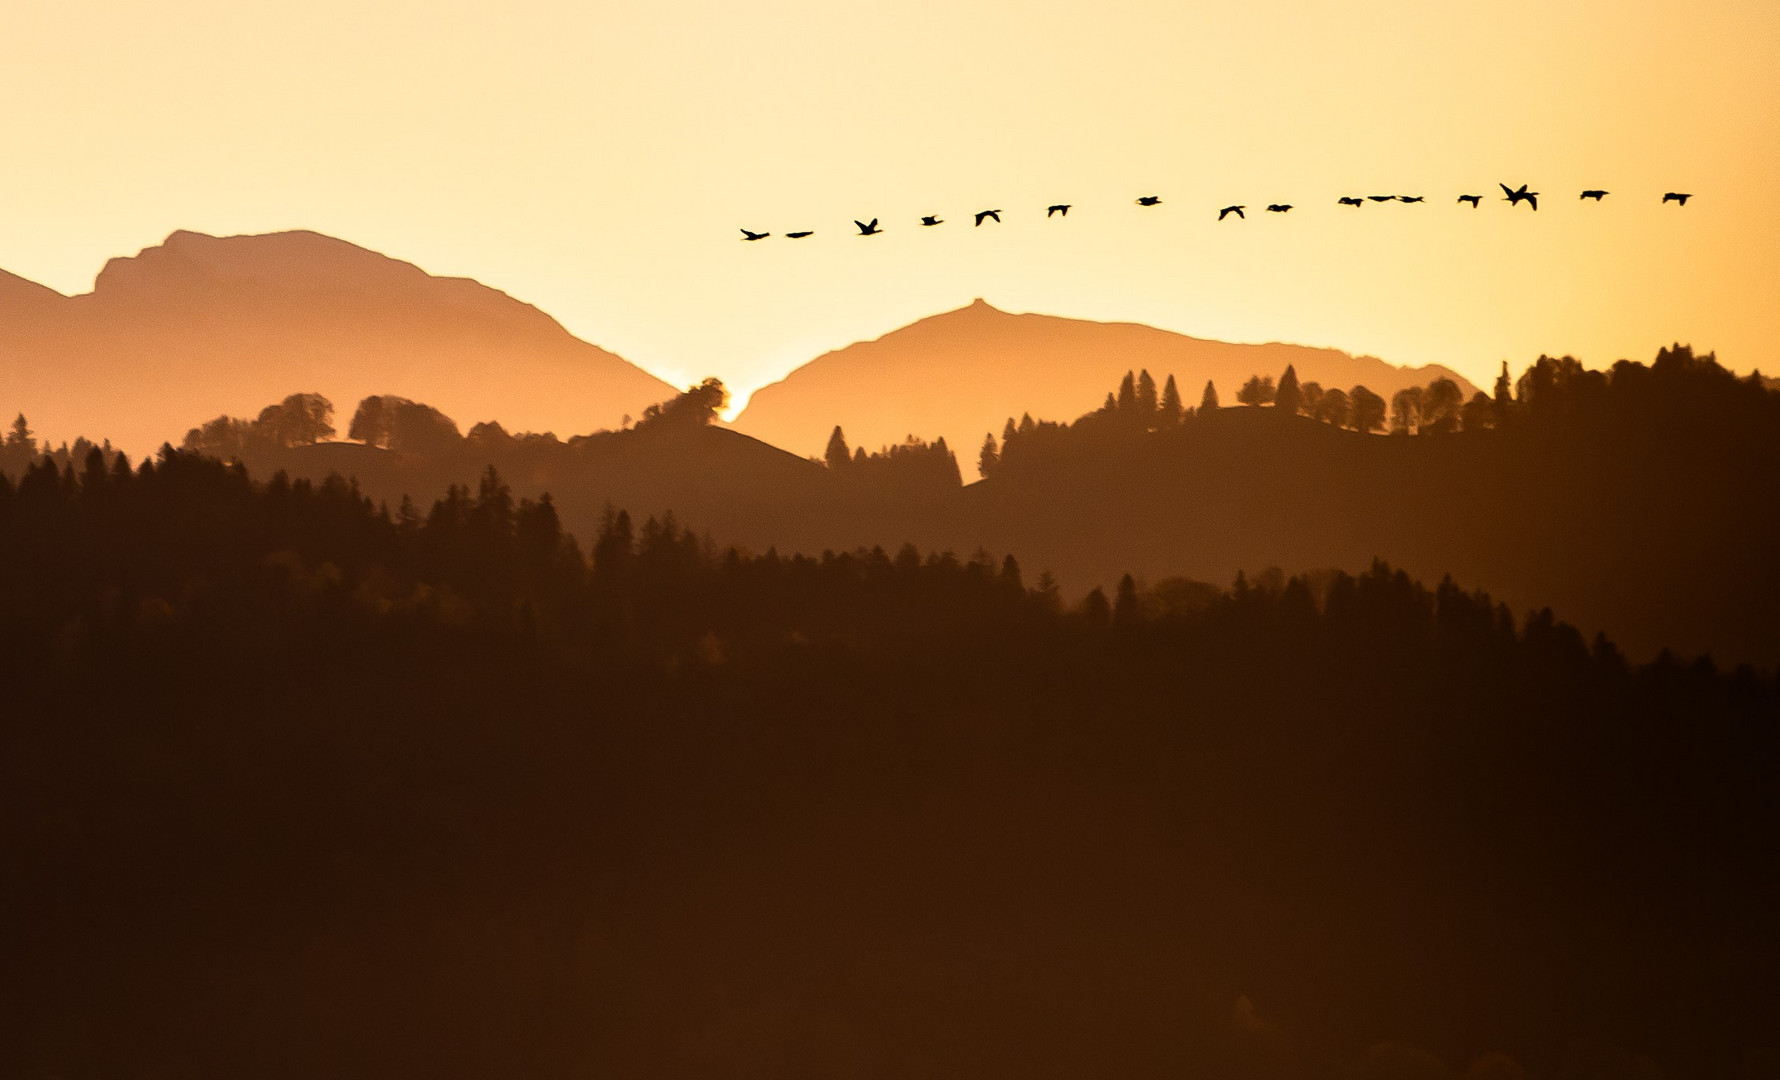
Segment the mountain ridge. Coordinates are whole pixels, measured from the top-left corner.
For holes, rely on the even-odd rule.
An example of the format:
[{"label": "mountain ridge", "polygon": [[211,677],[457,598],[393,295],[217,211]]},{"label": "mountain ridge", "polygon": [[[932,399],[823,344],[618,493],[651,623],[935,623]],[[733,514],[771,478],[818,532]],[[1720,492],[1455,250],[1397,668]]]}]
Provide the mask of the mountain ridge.
[{"label": "mountain ridge", "polygon": [[221,237],[178,229],[162,243],[106,261],[89,292],[69,297],[10,273],[0,280],[0,396],[45,433],[103,432],[136,453],[177,438],[194,415],[249,414],[295,390],[319,391],[335,402],[342,429],[359,399],[372,394],[393,393],[434,404],[465,423],[496,417],[522,428],[572,433],[610,426],[677,392],[677,388],[611,352],[577,338],[543,310],[469,278],[436,276],[409,262],[309,230]]},{"label": "mountain ridge", "polygon": [[[1032,312],[1007,312],[979,297],[966,306],[920,319],[874,338],[829,351],[756,391],[733,423],[737,429],[799,453],[820,453],[834,425],[839,424],[852,444],[870,447],[899,441],[907,435],[946,437],[954,448],[972,449],[985,431],[998,434],[1009,415],[1073,420],[1127,370],[1148,369],[1159,385],[1174,373],[1184,405],[1197,405],[1205,380],[1214,382],[1225,404],[1233,404],[1241,381],[1255,374],[1278,376],[1291,363],[1300,378],[1346,389],[1361,383],[1388,398],[1396,389],[1452,377],[1467,397],[1478,389],[1461,375],[1437,363],[1408,368],[1333,348],[1278,342],[1247,344],[1200,338],[1139,323],[1089,320]],[[1020,373],[1044,375],[1044,385],[1010,377]],[[935,385],[946,385],[944,397],[928,394]]]}]

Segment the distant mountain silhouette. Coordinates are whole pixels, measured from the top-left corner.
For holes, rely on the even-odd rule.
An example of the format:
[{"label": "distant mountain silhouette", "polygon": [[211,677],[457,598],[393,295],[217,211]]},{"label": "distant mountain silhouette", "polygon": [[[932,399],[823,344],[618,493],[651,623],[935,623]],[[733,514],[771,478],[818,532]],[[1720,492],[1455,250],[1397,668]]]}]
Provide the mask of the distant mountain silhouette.
[{"label": "distant mountain silhouette", "polygon": [[975,446],[986,432],[999,432],[1010,414],[1072,418],[1091,406],[1129,368],[1148,368],[1159,380],[1171,372],[1195,400],[1208,378],[1231,401],[1242,382],[1257,372],[1277,372],[1293,364],[1301,378],[1340,388],[1362,384],[1388,399],[1395,391],[1445,376],[1456,380],[1467,399],[1476,389],[1456,373],[1437,365],[1408,369],[1332,349],[1283,344],[1234,344],[1190,337],[1139,324],[1095,322],[1037,314],[1010,314],[979,300],[964,308],[927,318],[871,341],[857,343],[814,359],[778,382],[756,391],[733,425],[736,429],[799,454],[819,455],[834,425],[841,424],[853,445],[871,447],[898,442],[908,434],[947,438],[954,447]]},{"label": "distant mountain silhouette", "polygon": [[299,386],[347,403],[384,391],[423,399],[461,417],[497,416],[518,428],[573,433],[611,425],[674,393],[674,388],[611,353],[579,340],[537,308],[469,279],[436,277],[413,265],[307,230],[222,238],[180,230],[134,257],[112,259],[99,274],[92,293],[68,297],[10,274],[0,273],[0,394],[9,409],[24,410],[45,435],[60,439],[97,431],[134,452],[146,451],[185,430],[195,417],[253,410]]}]

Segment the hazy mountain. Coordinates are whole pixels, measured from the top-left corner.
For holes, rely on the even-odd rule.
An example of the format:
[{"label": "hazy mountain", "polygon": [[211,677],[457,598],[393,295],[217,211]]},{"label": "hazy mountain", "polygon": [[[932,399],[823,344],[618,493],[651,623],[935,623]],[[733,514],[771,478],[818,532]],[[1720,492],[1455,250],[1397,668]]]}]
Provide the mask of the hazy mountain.
[{"label": "hazy mountain", "polygon": [[980,299],[964,308],[926,318],[873,341],[857,343],[812,360],[779,382],[757,390],[733,425],[739,430],[798,453],[820,455],[835,424],[841,425],[851,445],[874,448],[914,434],[929,438],[944,436],[955,449],[973,454],[987,431],[999,435],[1008,416],[1071,418],[1094,406],[1127,370],[1148,369],[1160,386],[1172,372],[1186,405],[1197,406],[1207,379],[1214,382],[1225,405],[1233,404],[1240,384],[1256,373],[1276,376],[1292,364],[1301,380],[1347,389],[1361,384],[1388,399],[1395,390],[1446,376],[1455,380],[1469,397],[1476,389],[1462,377],[1438,364],[1409,369],[1331,349],[1282,344],[1235,344],[1194,338],[1139,324],[1103,323],[1044,315],[1004,313]]},{"label": "hazy mountain", "polygon": [[337,405],[342,430],[359,398],[388,392],[433,403],[466,423],[497,416],[512,428],[575,433],[612,425],[675,393],[676,389],[613,354],[578,339],[537,308],[469,279],[436,277],[409,264],[340,240],[306,231],[220,238],[182,230],[135,256],[109,260],[90,293],[67,297],[13,275],[0,273],[0,408],[23,411],[37,430],[56,441],[84,432],[139,452],[180,436],[195,420],[224,413],[253,415],[261,406],[298,390],[324,393]]}]

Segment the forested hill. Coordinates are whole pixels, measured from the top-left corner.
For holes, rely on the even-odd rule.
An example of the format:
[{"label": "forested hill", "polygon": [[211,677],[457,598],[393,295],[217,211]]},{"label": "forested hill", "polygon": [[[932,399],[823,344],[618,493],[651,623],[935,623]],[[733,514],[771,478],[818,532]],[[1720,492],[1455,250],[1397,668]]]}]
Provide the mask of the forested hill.
[{"label": "forested hill", "polygon": [[1397,571],[1119,587],[1071,606],[1014,560],[894,550],[795,559],[714,549],[670,524],[614,512],[582,552],[564,538],[549,500],[517,500],[496,475],[413,512],[384,515],[345,482],[251,481],[241,469],[178,452],[134,469],[95,450],[82,470],[40,464],[0,490],[0,650],[8,696],[0,731],[1,954],[1,1073],[12,1076],[223,1075],[306,1077],[969,1075],[1289,1078],[1358,1075],[1756,1076],[1774,1057],[1777,872],[1773,789],[1780,690],[1772,675],[1671,659],[1639,666],[1545,614],[1526,619],[1448,582],[1430,591]]},{"label": "forested hill", "polygon": [[[1771,552],[1780,497],[1780,395],[1677,346],[1647,365],[1623,362],[1604,372],[1549,357],[1470,400],[1447,379],[1390,395],[1258,375],[1242,386],[1178,388],[1175,379],[1135,372],[1095,410],[1070,423],[1012,418],[980,448],[914,439],[868,452],[835,430],[823,461],[802,459],[711,424],[724,393],[714,380],[645,415],[635,428],[560,439],[479,423],[465,433],[435,408],[393,397],[368,398],[357,407],[345,442],[330,442],[332,405],[313,395],[296,395],[252,420],[218,417],[187,435],[189,448],[246,463],[257,475],[348,476],[394,511],[407,495],[422,507],[453,484],[471,484],[491,464],[522,498],[550,492],[568,530],[592,536],[608,503],[697,523],[721,543],[790,554],[878,545],[1013,552],[1025,566],[1050,571],[1071,600],[1130,571],[1151,584],[1173,577],[1228,582],[1240,569],[1357,570],[1382,557],[1430,581],[1448,574],[1487,589],[1520,612],[1551,606],[1590,632],[1602,629],[1641,659],[1668,648],[1730,662],[1780,662],[1780,568]],[[0,449],[0,464],[16,473],[32,459],[30,436],[17,430]],[[78,444],[56,457],[77,468],[85,450]],[[987,479],[963,486],[959,460]]]}]

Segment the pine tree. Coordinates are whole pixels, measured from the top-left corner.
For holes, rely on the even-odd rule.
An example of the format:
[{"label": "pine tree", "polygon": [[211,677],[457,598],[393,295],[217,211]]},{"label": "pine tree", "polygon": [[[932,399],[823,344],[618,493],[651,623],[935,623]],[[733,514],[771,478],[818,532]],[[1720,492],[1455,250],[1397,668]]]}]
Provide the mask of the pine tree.
[{"label": "pine tree", "polygon": [[1221,407],[1218,395],[1213,381],[1208,380],[1205,386],[1198,411],[1199,415],[1203,416],[1216,413]]},{"label": "pine tree", "polygon": [[1140,372],[1136,389],[1136,409],[1146,426],[1158,409],[1158,401],[1156,384],[1146,368]]},{"label": "pine tree", "polygon": [[1166,379],[1159,406],[1159,424],[1164,427],[1171,427],[1180,424],[1183,408],[1174,375],[1170,374]]},{"label": "pine tree", "polygon": [[1128,413],[1136,407],[1137,399],[1134,373],[1128,370],[1119,386],[1116,401],[1116,410]]},{"label": "pine tree", "polygon": [[1133,577],[1128,573],[1121,578],[1117,588],[1116,597],[1112,612],[1112,622],[1114,627],[1120,629],[1128,629],[1136,626],[1139,620],[1139,602]]},{"label": "pine tree", "polygon": [[993,433],[987,433],[979,454],[979,472],[982,477],[988,478],[995,472],[999,464],[999,457],[995,438]]},{"label": "pine tree", "polygon": [[836,425],[826,447],[824,458],[829,468],[837,469],[850,463],[851,456],[840,425]]}]

